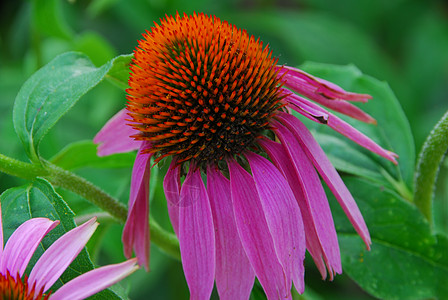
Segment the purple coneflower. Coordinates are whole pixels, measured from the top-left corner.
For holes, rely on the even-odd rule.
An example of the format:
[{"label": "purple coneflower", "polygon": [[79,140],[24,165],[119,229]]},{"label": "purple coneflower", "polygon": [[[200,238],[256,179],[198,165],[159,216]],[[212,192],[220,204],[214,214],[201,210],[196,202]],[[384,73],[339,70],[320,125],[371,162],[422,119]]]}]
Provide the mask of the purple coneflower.
[{"label": "purple coneflower", "polygon": [[291,67],[279,66],[268,47],[241,30],[216,17],[197,14],[167,17],[144,34],[134,54],[129,82],[127,111],[121,111],[108,122],[94,139],[99,145],[98,154],[103,155],[139,149],[133,168],[128,217],[123,234],[125,256],[130,257],[134,249],[140,264],[148,267],[149,243],[148,216],[148,183],[152,158],[156,163],[163,159],[172,159],[164,181],[164,188],[172,225],[179,239],[183,268],[192,299],[209,299],[215,281],[221,299],[248,299],[256,275],[269,299],[290,298],[292,283],[300,293],[304,290],[304,255],[307,248],[324,278],[342,272],[337,236],[329,206],[319,175],[328,185],[368,248],[371,242],[368,230],[356,203],[335,169],[309,131],[290,111],[295,111],[314,121],[327,125],[364,147],[395,163],[395,154],[385,150],[345,122],[308,99],[351,117],[373,124],[374,119],[348,101],[366,102],[371,96],[346,92],[340,87]]},{"label": "purple coneflower", "polygon": [[23,274],[36,249],[45,235],[58,225],[60,221],[52,221],[46,218],[34,218],[25,222],[14,231],[3,249],[3,233],[1,219],[1,206],[0,208],[0,299],[39,300],[43,299],[58,300],[69,299],[73,300],[86,298],[116,283],[135,271],[138,267],[134,258],[119,264],[105,266],[85,273],[66,283],[55,292],[47,292],[81,251],[95,230],[98,224],[94,218],[64,234],[47,249],[35,264],[29,276]]}]

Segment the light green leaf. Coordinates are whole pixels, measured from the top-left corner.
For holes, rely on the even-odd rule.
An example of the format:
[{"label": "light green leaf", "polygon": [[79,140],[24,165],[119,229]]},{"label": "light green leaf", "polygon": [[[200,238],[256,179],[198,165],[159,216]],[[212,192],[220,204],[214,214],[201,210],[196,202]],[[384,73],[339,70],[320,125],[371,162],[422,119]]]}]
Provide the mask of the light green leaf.
[{"label": "light green leaf", "polygon": [[115,58],[114,63],[111,69],[106,76],[111,82],[115,84],[120,88],[124,90],[128,88],[128,80],[130,73],[129,68],[133,58],[133,54],[126,55],[122,55]]},{"label": "light green leaf", "polygon": [[83,54],[74,52],[70,52],[61,55],[39,70],[26,81],[20,90],[15,101],[13,113],[13,120],[16,132],[23,144],[26,152],[30,159],[35,162],[39,160],[38,147],[40,142],[47,132],[78,100],[84,94],[99,83],[111,68],[113,60],[99,68],[94,67],[90,60]]},{"label": "light green leaf", "polygon": [[97,154],[97,146],[91,141],[80,141],[69,145],[60,151],[60,152],[50,159],[51,162],[67,170],[72,170],[84,167],[109,168],[116,168],[132,166],[135,159],[135,153],[130,152],[111,155],[103,157],[99,157]]}]

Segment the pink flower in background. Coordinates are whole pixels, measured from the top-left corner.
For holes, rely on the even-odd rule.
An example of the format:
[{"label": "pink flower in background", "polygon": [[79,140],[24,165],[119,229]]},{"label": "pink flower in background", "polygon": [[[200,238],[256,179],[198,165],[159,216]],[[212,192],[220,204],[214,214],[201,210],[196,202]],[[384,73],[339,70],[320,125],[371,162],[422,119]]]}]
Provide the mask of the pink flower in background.
[{"label": "pink flower in background", "polygon": [[37,261],[29,275],[24,275],[25,270],[36,249],[45,235],[58,225],[60,221],[52,221],[46,218],[34,218],[27,221],[17,228],[8,240],[3,249],[3,233],[1,221],[1,206],[0,209],[0,299],[21,299],[25,300],[44,299],[54,300],[59,299],[84,299],[112,285],[121,280],[138,269],[136,258],[122,263],[103,267],[93,270],[79,276],[65,284],[54,293],[48,291],[84,247],[95,230],[98,224],[94,218],[66,233],[52,244]]},{"label": "pink flower in background", "polygon": [[192,299],[209,299],[215,282],[221,299],[248,299],[256,275],[269,299],[290,298],[292,283],[300,294],[304,289],[304,255],[307,248],[324,278],[342,272],[337,236],[329,206],[320,178],[325,181],[368,248],[371,243],[368,230],[355,201],[323,151],[304,124],[292,114],[293,110],[314,121],[328,126],[362,146],[395,163],[396,154],[382,148],[350,125],[314,102],[364,122],[375,123],[374,119],[349,101],[366,102],[371,96],[347,92],[333,84],[291,67],[278,66],[269,49],[242,30],[210,15],[167,17],[145,34],[134,54],[128,93],[128,106],[109,121],[93,140],[100,145],[98,154],[103,155],[139,149],[133,168],[128,218],[123,234],[125,256],[131,257],[133,249],[140,263],[147,268],[149,254],[148,203],[151,157],[155,163],[171,157],[171,163],[163,181],[172,225],[179,239],[183,268]]}]

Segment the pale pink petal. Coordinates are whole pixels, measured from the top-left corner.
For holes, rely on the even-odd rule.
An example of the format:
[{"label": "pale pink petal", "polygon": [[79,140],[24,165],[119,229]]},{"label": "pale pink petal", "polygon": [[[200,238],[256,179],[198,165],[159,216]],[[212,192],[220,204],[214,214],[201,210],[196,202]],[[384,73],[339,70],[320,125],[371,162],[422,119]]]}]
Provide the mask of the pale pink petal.
[{"label": "pale pink petal", "polygon": [[[340,100],[336,99],[335,100],[321,99],[319,103],[335,111],[339,112],[348,116],[366,123],[376,124],[376,120],[356,106],[344,100]],[[283,89],[283,94],[288,95],[285,97],[285,101],[293,105],[296,105],[297,107],[306,111],[310,111],[310,107],[309,103],[314,103],[309,100],[292,93],[288,89]],[[319,107],[319,112],[315,112],[314,108],[311,112],[317,115],[321,114],[325,111]]]},{"label": "pale pink petal", "polygon": [[181,205],[179,209],[179,240],[182,263],[186,279],[190,292],[190,299],[209,299],[214,285],[215,265],[215,243],[213,219],[208,196],[202,179],[200,170],[193,170],[195,167],[190,164],[190,170],[181,188],[180,199]]},{"label": "pale pink petal", "polygon": [[238,233],[244,249],[254,271],[266,294],[269,299],[281,299],[291,297],[290,289],[292,284],[291,280],[287,281],[287,276],[280,262],[275,250],[274,244],[257,191],[254,180],[249,173],[245,170],[235,161],[231,159],[228,163],[230,173],[231,193],[232,201]]},{"label": "pale pink petal", "polygon": [[59,224],[59,221],[52,221],[46,218],[33,218],[20,225],[13,233],[8,240],[5,247],[2,258],[1,274],[5,274],[7,269],[11,275],[15,277],[18,273],[21,278],[30,260],[39,244],[46,234]]},{"label": "pale pink petal", "polygon": [[272,238],[277,255],[287,275],[287,280],[292,279],[296,288],[299,293],[303,293],[304,289],[304,268],[303,263],[305,256],[305,236],[301,213],[292,191],[287,181],[278,169],[270,162],[265,158],[252,152],[247,152],[245,155],[250,165],[253,177]]},{"label": "pale pink petal", "polygon": [[98,156],[105,156],[117,153],[129,152],[140,148],[142,141],[137,141],[129,136],[135,135],[140,132],[128,125],[127,109],[122,109],[107,122],[94,138],[93,141],[95,144],[99,144],[97,151]]},{"label": "pale pink petal", "polygon": [[[305,153],[311,161],[331,190],[356,230],[364,241],[368,249],[370,249],[371,239],[367,227],[356,203],[334,167],[329,160],[322,149],[313,137],[305,125],[292,115],[285,113],[280,113],[275,117],[280,120],[289,130],[296,137]],[[277,122],[273,122],[273,126],[277,126]]]},{"label": "pale pink petal", "polygon": [[62,300],[66,299],[75,300],[79,300],[84,299],[99,292],[120,281],[138,269],[136,265],[137,259],[132,259],[122,263],[105,266],[90,271],[79,276],[60,287],[54,294],[51,294],[51,300]]},{"label": "pale pink petal", "polygon": [[96,229],[98,225],[95,217],[85,223],[73,229],[66,233],[52,244],[43,254],[35,264],[31,272],[28,280],[29,286],[33,286],[35,283],[35,290],[39,291],[42,287],[44,292],[48,290],[56,281],[84,247]]},{"label": "pale pink petal", "polygon": [[277,66],[276,68],[279,73],[279,77],[283,75],[284,85],[313,100],[318,102],[322,99],[338,99],[352,101],[366,102],[373,97],[369,96],[371,95],[348,92],[335,84],[323,79],[311,75],[299,69],[286,66]]},{"label": "pale pink petal", "polygon": [[365,148],[391,161],[395,164],[397,164],[396,157],[398,157],[396,154],[381,147],[368,137],[360,132],[344,121],[315,104],[310,101],[297,96],[292,95],[289,99],[294,105],[290,106],[298,112],[313,121],[325,124],[334,130],[338,132]]},{"label": "pale pink petal", "polygon": [[167,202],[167,206],[169,215],[174,232],[178,235],[179,229],[179,213],[180,191],[181,186],[180,179],[180,167],[176,165],[175,159],[173,159],[167,172],[165,176],[163,184],[165,195]]},{"label": "pale pink petal", "polygon": [[329,205],[319,177],[312,164],[302,149],[299,143],[289,131],[284,127],[277,124],[277,134],[283,145],[265,139],[259,142],[267,151],[270,157],[273,161],[284,173],[293,190],[301,210],[305,226],[307,247],[321,273],[324,279],[326,276],[325,266],[322,262],[322,259],[327,266],[331,280],[334,274],[342,272],[339,247],[335,228]]},{"label": "pale pink petal", "polygon": [[149,182],[151,165],[150,160],[152,154],[144,153],[151,146],[149,142],[143,142],[134,163],[132,174],[128,213],[128,217],[124,227],[122,238],[124,249],[124,253],[127,258],[131,258],[132,254],[133,249],[139,261],[139,264],[144,266],[147,271],[149,268],[149,249],[150,245],[149,228]]},{"label": "pale pink petal", "polygon": [[215,229],[216,249],[216,286],[221,300],[248,300],[254,283],[255,274],[245,253],[237,232],[231,198],[230,191],[230,183],[228,179],[223,176],[221,172],[210,166],[207,170],[207,189],[210,201]]}]

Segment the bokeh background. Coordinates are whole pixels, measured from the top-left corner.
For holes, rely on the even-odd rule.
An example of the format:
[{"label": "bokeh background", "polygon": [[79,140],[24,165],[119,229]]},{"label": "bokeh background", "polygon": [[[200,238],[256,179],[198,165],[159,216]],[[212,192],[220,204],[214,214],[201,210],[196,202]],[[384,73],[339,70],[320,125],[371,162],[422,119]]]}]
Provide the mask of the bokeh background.
[{"label": "bokeh background", "polygon": [[[36,0],[30,1],[7,0],[0,3],[0,152],[18,159],[27,160],[12,124],[12,109],[15,97],[21,86],[29,76],[60,53],[73,50],[86,53],[98,67],[117,55],[132,53],[142,33],[166,14],[202,12],[213,14],[242,28],[269,44],[280,63],[296,66],[308,61],[338,64],[354,64],[364,73],[388,82],[399,100],[410,123],[418,152],[431,129],[448,109],[448,2],[440,0],[321,0],[245,1],[239,0],[223,1],[189,0]],[[46,136],[40,147],[42,156],[49,159],[71,142],[91,140],[107,119],[125,105],[125,93],[109,82],[104,81],[82,98],[78,104]],[[123,283],[132,299],[188,299],[188,291],[179,262],[161,253],[155,245],[151,247],[151,272],[138,271]],[[305,299],[372,299],[345,275],[337,276],[333,282],[322,281],[311,260],[307,259]],[[75,171],[126,203],[129,191],[130,175],[133,159],[131,155],[123,158],[123,166],[114,169],[84,168]],[[96,263],[103,264],[122,261],[123,257],[120,241],[122,226],[106,218],[100,218],[101,225],[88,249]],[[448,228],[447,211],[448,164],[446,160],[440,172],[436,194],[436,223],[440,231]],[[152,214],[165,228],[170,229],[160,180],[153,183],[155,194],[151,208]],[[60,193],[77,214],[95,213],[97,209],[77,196],[61,190]],[[0,173],[0,192],[26,182]],[[252,298],[263,299],[256,291]]]}]

